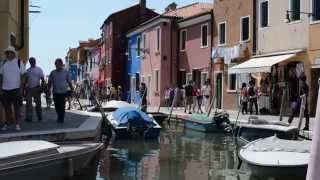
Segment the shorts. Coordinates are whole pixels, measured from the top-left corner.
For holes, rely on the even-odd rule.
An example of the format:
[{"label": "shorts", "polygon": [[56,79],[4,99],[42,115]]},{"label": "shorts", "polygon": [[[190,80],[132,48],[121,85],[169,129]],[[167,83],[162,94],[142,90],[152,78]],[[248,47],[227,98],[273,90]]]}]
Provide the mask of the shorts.
[{"label": "shorts", "polygon": [[192,105],[193,103],[193,96],[187,96],[186,99],[186,104],[188,105]]},{"label": "shorts", "polygon": [[3,94],[1,100],[2,98],[2,103],[5,109],[10,108],[12,104],[15,108],[23,106],[22,105],[22,97],[20,91],[20,89],[15,89],[11,90],[3,90]]}]

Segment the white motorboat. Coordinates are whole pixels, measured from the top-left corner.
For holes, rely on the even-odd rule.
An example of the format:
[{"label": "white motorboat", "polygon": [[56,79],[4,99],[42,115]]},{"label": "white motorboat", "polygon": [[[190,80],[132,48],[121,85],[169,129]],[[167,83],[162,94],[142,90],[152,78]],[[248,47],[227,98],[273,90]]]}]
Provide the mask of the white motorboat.
[{"label": "white motorboat", "polygon": [[22,179],[27,180],[33,180],[38,179],[44,180],[61,179],[71,177],[82,172],[82,170],[97,162],[99,153],[103,146],[101,143],[87,143],[83,142],[79,143],[76,142],[56,144],[45,141],[14,141],[10,142],[0,143],[0,179],[20,180]]},{"label": "white motorboat", "polygon": [[112,131],[112,135],[117,138],[129,138],[138,135],[146,139],[156,139],[159,137],[160,133],[161,127],[153,117],[141,111],[136,108],[119,108],[119,109],[112,113],[108,113],[107,120],[110,125],[111,125]]},{"label": "white motorboat", "polygon": [[280,139],[274,136],[262,139],[259,139],[249,143],[240,149],[239,157],[242,161],[246,163],[251,170],[253,174],[260,176],[269,177],[288,178],[299,179],[303,179],[306,177],[307,167],[310,155],[311,141],[305,140],[301,141],[295,140],[288,140]]},{"label": "white motorboat", "polygon": [[[128,104],[130,103],[123,101],[119,101],[113,100],[111,101],[110,101],[106,103],[102,103],[101,106],[102,110],[107,113],[108,112],[112,112],[120,108],[124,108],[131,107],[135,108],[138,106],[134,104]],[[99,107],[95,106],[88,109],[89,112],[98,112],[96,113],[100,112]]]},{"label": "white motorboat", "polygon": [[268,121],[260,119],[251,119],[253,120],[249,120],[249,123],[245,123],[237,124],[236,127],[236,131],[235,131],[237,136],[247,141],[251,141],[262,138],[266,138],[275,135],[280,138],[283,139],[293,140],[297,138],[299,133],[298,128],[294,126],[290,126],[290,124],[280,121]]}]

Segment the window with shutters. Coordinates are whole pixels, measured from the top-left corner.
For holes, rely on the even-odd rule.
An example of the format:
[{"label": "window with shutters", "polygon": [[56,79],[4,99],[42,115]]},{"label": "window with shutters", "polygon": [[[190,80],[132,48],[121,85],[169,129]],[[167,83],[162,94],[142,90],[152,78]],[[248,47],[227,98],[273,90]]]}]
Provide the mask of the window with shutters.
[{"label": "window with shutters", "polygon": [[201,27],[201,48],[205,48],[208,47],[208,24],[203,24]]},{"label": "window with shutters", "polygon": [[241,36],[240,40],[241,42],[245,42],[250,40],[250,17],[248,16],[244,17],[241,17],[240,30],[241,28],[240,36]]},{"label": "window with shutters", "polygon": [[269,24],[269,0],[260,0],[259,8],[260,14],[259,12],[260,16],[260,27],[263,28],[268,26]]},{"label": "window with shutters", "polygon": [[290,20],[292,21],[296,21],[300,20],[300,0],[290,0],[290,12],[291,10],[290,16]]}]

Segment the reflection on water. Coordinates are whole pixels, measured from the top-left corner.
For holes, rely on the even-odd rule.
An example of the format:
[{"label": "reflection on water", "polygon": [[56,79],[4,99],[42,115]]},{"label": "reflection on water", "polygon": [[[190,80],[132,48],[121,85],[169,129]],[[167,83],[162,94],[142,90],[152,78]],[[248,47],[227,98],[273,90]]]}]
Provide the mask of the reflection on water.
[{"label": "reflection on water", "polygon": [[103,152],[97,172],[94,177],[98,180],[273,180],[273,178],[258,178],[251,175],[246,169],[244,164],[240,170],[236,170],[238,163],[238,159],[237,155],[238,149],[232,137],[221,134],[205,134],[200,132],[190,131],[186,131],[179,128],[163,130],[159,142],[138,140],[123,140],[114,142]]}]

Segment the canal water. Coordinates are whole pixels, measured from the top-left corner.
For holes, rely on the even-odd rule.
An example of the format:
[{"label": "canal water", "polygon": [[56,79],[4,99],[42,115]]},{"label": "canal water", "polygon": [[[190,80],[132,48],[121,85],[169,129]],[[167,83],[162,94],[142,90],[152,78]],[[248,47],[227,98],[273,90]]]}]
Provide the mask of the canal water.
[{"label": "canal water", "polygon": [[[235,142],[233,137],[221,134],[207,134],[183,129],[183,127],[175,126],[177,127],[164,128],[158,141],[128,140],[121,140],[113,141],[102,153],[99,163],[95,166],[91,167],[87,174],[80,177],[74,177],[78,180],[273,180],[278,178],[272,177],[258,177],[251,174],[245,164],[242,164],[241,169],[237,171],[238,161],[237,153],[241,145]],[[287,180],[296,180],[291,177]]]}]

